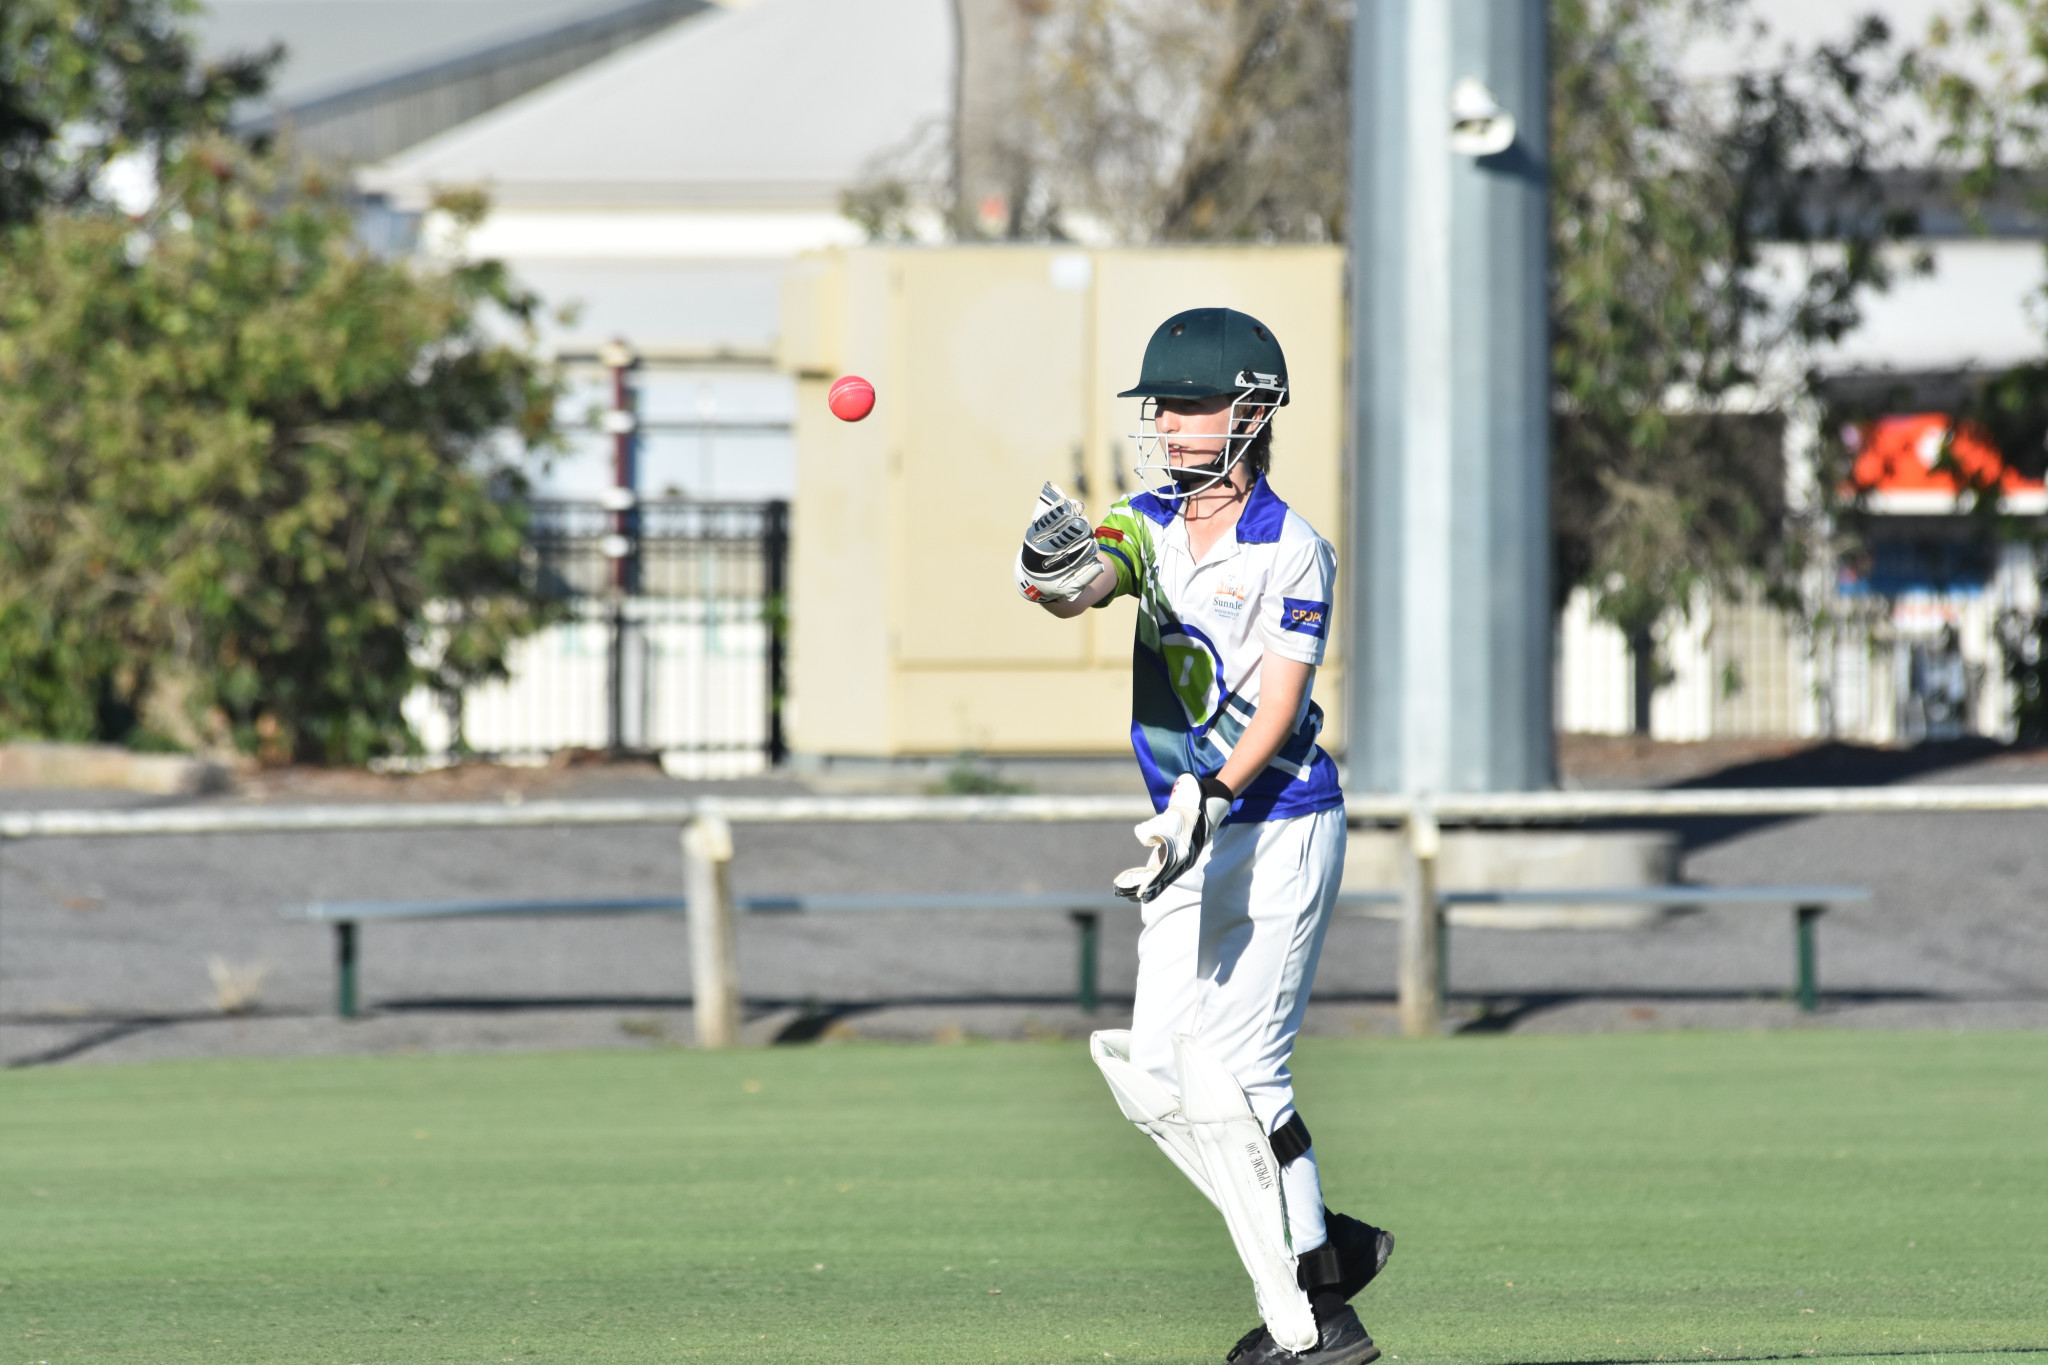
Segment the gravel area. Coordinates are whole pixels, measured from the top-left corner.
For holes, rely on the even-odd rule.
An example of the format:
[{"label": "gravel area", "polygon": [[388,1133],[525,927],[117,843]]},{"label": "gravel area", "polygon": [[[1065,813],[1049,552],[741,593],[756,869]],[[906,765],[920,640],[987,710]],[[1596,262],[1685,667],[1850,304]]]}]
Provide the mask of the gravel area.
[{"label": "gravel area", "polygon": [[[332,930],[284,919],[280,908],[313,900],[674,894],[681,878],[674,831],[626,828],[29,840],[0,846],[0,1060],[12,1065],[349,1052],[675,1046],[690,1039],[685,926],[669,916],[366,925],[362,943],[362,1020],[332,1017]],[[1706,882],[1855,882],[1875,889],[1871,905],[1833,911],[1820,926],[1821,1013],[1803,1016],[1786,1000],[1793,974],[1791,917],[1781,909],[1712,909],[1639,930],[1453,931],[1452,992],[1457,1027],[1517,1031],[1815,1027],[2048,1028],[2048,815],[1952,815],[1683,823],[1686,876]],[[1075,933],[1063,912],[749,916],[740,928],[749,1040],[1074,1035],[1124,1020],[1135,963],[1136,914],[1112,914],[1103,923],[1103,1009],[1091,1017],[1074,1007]],[[1136,851],[1126,825],[739,826],[733,879],[739,893],[1093,890]],[[1646,746],[1624,743],[1567,749],[1567,780],[1576,785],[1804,785],[1815,781],[2048,782],[2048,755],[1973,744],[1883,752],[1838,746]],[[710,785],[670,782],[648,767],[475,770],[398,779],[359,774],[262,774],[216,802],[423,799],[804,791],[780,778]],[[1395,926],[1348,918],[1332,926],[1307,1030],[1330,1035],[1392,1032]],[[5,790],[0,807],[144,806],[162,802],[120,793]],[[214,972],[257,983],[251,1012],[225,1015]],[[1099,791],[1110,781],[1106,767],[1075,765],[1076,785]]]}]

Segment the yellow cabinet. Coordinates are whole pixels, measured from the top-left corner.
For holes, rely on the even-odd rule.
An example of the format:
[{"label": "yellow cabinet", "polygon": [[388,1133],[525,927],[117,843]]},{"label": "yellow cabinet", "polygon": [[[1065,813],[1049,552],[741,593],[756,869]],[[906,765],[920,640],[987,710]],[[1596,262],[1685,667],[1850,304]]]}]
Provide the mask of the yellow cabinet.
[{"label": "yellow cabinet", "polygon": [[[1051,478],[1099,514],[1132,483],[1138,403],[1112,396],[1135,380],[1146,339],[1162,319],[1186,307],[1225,305],[1261,316],[1286,347],[1294,395],[1275,423],[1273,487],[1340,547],[1342,543],[1342,253],[1329,247],[1085,250],[999,246],[946,248],[870,247],[807,256],[790,275],[785,294],[781,363],[798,377],[797,491],[793,514],[790,721],[793,749],[814,755],[1081,754],[1117,752],[1126,746],[1132,608],[1125,602],[1066,623],[1020,601],[1011,584],[1011,561],[1040,484]],[[862,423],[837,422],[824,401],[832,379],[854,372],[875,383],[877,407]],[[1316,686],[1335,727],[1340,670],[1327,667]]]}]

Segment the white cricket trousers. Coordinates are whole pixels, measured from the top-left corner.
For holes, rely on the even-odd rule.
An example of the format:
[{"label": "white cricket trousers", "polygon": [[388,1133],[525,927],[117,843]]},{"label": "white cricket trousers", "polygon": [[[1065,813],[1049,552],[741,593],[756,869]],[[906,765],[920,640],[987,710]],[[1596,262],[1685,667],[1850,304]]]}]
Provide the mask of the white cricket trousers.
[{"label": "white cricket trousers", "polygon": [[[1130,1058],[1174,1094],[1180,1090],[1172,1043],[1175,1033],[1191,1034],[1231,1072],[1269,1133],[1295,1112],[1290,1061],[1341,879],[1347,838],[1342,807],[1287,819],[1222,826],[1193,867],[1143,910]],[[1291,1240],[1297,1255],[1327,1240],[1313,1148],[1281,1171]]]}]

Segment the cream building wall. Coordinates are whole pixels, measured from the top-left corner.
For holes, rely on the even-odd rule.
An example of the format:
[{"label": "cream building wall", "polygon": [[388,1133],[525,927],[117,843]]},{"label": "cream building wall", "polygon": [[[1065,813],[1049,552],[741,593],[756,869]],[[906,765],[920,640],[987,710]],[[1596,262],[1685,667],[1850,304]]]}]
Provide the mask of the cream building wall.
[{"label": "cream building wall", "polygon": [[[1132,483],[1138,402],[1113,397],[1134,382],[1145,343],[1160,320],[1190,306],[1231,306],[1257,315],[1273,329],[1287,353],[1293,397],[1275,421],[1274,489],[1345,552],[1342,542],[1343,256],[1335,247],[1102,249],[997,246],[936,248],[861,247],[805,256],[786,284],[780,361],[797,379],[797,475],[791,567],[791,728],[793,749],[813,755],[1099,754],[1127,749],[1133,608],[1128,601],[1060,622],[1020,601],[1011,583],[1012,556],[1041,482],[1055,479],[1099,517]],[[858,373],[875,383],[879,402],[863,423],[840,423],[825,406],[832,379]],[[1322,669],[1315,687],[1328,715],[1327,745],[1341,747],[1341,662]]]}]

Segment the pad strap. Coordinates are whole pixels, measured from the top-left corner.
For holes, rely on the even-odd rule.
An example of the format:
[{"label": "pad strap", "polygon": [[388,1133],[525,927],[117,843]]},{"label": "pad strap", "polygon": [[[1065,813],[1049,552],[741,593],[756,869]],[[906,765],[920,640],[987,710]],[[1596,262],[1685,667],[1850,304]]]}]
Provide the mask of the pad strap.
[{"label": "pad strap", "polygon": [[1334,1242],[1326,1240],[1323,1244],[1312,1250],[1301,1254],[1297,1259],[1297,1280],[1301,1288],[1313,1298],[1319,1291],[1341,1284],[1343,1279],[1341,1261]]},{"label": "pad strap", "polygon": [[1272,1132],[1269,1139],[1275,1158],[1282,1167],[1287,1166],[1311,1149],[1312,1139],[1300,1114],[1296,1111],[1287,1121]]}]

